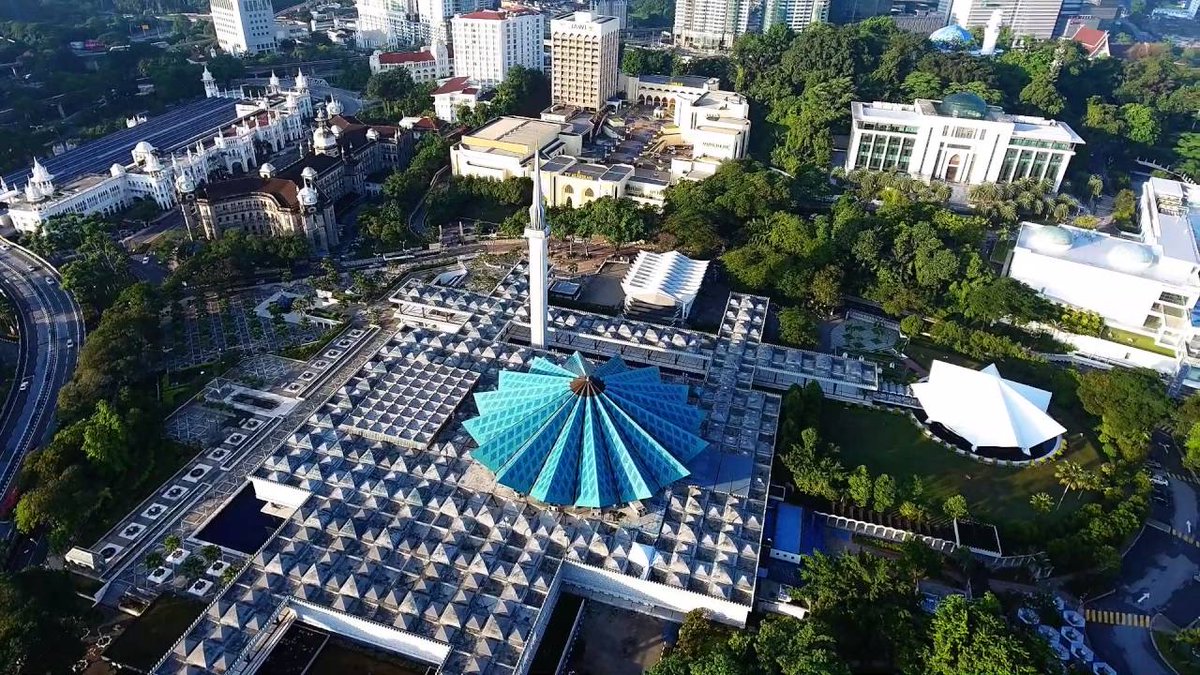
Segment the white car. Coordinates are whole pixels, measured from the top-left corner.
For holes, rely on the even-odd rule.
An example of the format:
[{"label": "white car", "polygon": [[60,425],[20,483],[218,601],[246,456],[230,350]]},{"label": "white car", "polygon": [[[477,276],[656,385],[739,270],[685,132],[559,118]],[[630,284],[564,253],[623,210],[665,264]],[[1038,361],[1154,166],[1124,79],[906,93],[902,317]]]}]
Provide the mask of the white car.
[{"label": "white car", "polygon": [[1151,474],[1150,478],[1150,482],[1154,485],[1164,487],[1169,486],[1169,482],[1167,478],[1160,474]]},{"label": "white car", "polygon": [[27,379],[21,382],[19,386],[19,391],[23,392],[27,390],[29,385],[29,380]]},{"label": "white car", "polygon": [[66,347],[69,348],[73,348],[74,344],[73,339],[68,339],[66,343]]}]

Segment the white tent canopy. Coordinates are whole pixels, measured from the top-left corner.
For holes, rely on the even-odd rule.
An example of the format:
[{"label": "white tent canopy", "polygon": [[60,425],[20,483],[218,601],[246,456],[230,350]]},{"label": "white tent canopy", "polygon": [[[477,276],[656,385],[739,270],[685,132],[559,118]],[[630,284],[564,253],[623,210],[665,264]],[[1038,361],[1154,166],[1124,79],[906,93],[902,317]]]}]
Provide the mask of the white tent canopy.
[{"label": "white tent canopy", "polygon": [[927,381],[912,385],[913,393],[920,402],[930,421],[940,423],[974,446],[1017,447],[1029,455],[1029,449],[1064,433],[1066,429],[1046,413],[1051,397],[1050,392],[1002,378],[994,364],[978,371],[940,361],[934,361]]},{"label": "white tent canopy", "polygon": [[703,281],[709,261],[691,259],[675,251],[660,253],[639,250],[637,257],[622,281],[622,289],[626,296],[651,304],[668,306],[677,305],[681,307],[683,316],[687,316]]}]

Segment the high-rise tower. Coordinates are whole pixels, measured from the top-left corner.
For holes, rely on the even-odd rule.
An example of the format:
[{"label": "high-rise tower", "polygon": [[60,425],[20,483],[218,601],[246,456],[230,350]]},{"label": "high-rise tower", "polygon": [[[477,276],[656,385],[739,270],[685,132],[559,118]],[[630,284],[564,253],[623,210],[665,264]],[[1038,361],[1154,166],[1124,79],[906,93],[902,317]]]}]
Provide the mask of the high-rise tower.
[{"label": "high-rise tower", "polygon": [[534,166],[532,203],[530,209],[530,222],[523,235],[529,240],[529,291],[530,343],[533,348],[545,349],[548,317],[547,297],[548,293],[548,247],[549,229],[545,221],[540,174],[540,152],[535,152],[533,156]]}]

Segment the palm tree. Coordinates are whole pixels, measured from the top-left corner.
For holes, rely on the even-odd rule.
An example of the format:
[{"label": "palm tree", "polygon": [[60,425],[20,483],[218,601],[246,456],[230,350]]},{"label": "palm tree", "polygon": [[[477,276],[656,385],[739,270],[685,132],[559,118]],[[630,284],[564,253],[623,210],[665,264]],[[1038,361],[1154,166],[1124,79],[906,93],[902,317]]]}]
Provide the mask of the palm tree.
[{"label": "palm tree", "polygon": [[1081,465],[1072,461],[1062,461],[1055,471],[1055,478],[1064,486],[1064,490],[1060,498],[1058,506],[1060,507],[1068,491],[1073,490],[1082,490],[1087,489],[1095,483],[1095,476]]}]

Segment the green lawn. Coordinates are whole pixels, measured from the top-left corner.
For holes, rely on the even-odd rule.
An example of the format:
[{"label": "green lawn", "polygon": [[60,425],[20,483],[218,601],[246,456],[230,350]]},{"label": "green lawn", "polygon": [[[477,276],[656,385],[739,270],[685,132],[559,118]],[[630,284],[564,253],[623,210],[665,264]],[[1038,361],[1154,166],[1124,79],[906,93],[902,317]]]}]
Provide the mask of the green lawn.
[{"label": "green lawn", "polygon": [[1167,356],[1175,356],[1174,351],[1156,344],[1152,338],[1127,331],[1113,328],[1105,328],[1104,339],[1124,345]]},{"label": "green lawn", "polygon": [[913,338],[903,351],[911,359],[929,370],[933,361],[940,360],[971,369],[979,369],[987,365],[960,354],[940,348],[923,338]]},{"label": "green lawn", "polygon": [[[974,516],[999,523],[1030,518],[1035,515],[1029,504],[1030,494],[1048,492],[1057,498],[1062,491],[1054,477],[1055,461],[1024,469],[1004,468],[985,464],[959,455],[924,436],[920,428],[907,416],[876,409],[864,409],[827,401],[822,409],[822,437],[841,447],[841,461],[848,470],[862,464],[874,475],[886,472],[901,481],[911,475],[920,476],[933,502],[938,502],[955,493],[962,493],[967,499]],[[1095,468],[1101,460],[1094,446],[1079,434],[1069,434],[1071,447],[1066,456],[1090,468]],[[1068,496],[1060,513],[1067,513],[1083,502],[1073,496]]]}]

